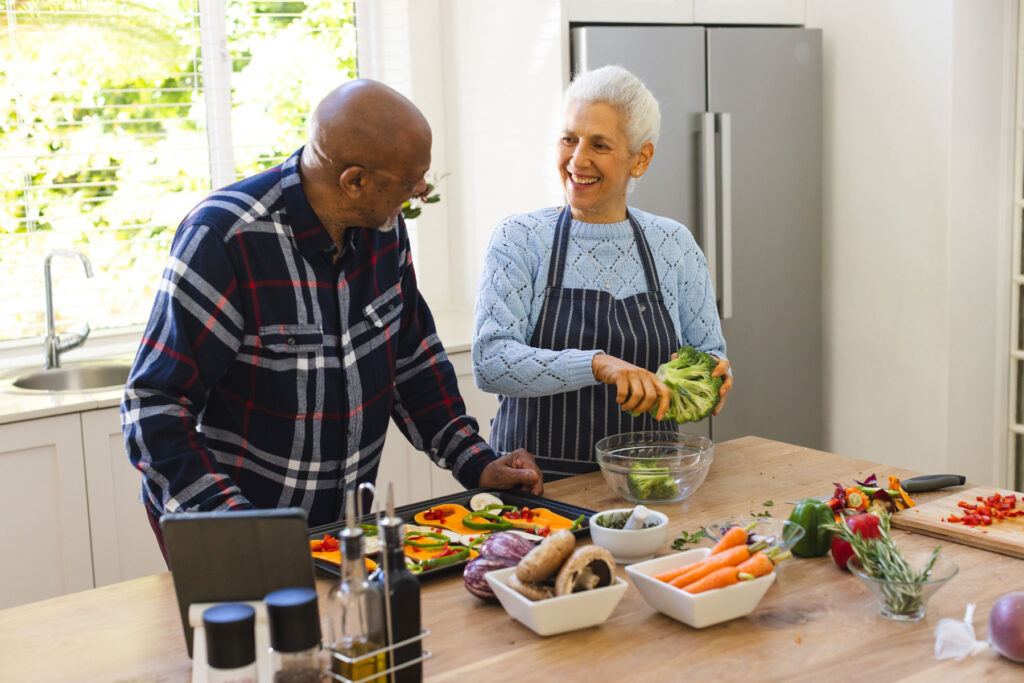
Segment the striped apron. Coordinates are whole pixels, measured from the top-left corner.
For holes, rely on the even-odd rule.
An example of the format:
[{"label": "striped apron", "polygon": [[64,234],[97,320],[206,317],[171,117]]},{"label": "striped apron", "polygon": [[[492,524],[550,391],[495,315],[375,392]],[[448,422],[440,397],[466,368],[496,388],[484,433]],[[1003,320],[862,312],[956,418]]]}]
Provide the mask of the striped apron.
[{"label": "striped apron", "polygon": [[[634,217],[627,213],[649,290],[618,301],[608,292],[589,289],[567,289],[562,287],[571,227],[571,214],[567,206],[560,213],[555,234],[543,305],[529,346],[558,351],[568,349],[599,350],[653,372],[679,348],[677,337],[662,297],[650,248]],[[519,397],[499,396],[499,407],[491,426],[489,441],[496,451],[503,453],[523,447],[534,455],[547,481],[598,470],[593,445],[604,436],[640,430],[678,431],[674,423],[659,423],[648,413],[634,419],[615,402],[616,387],[602,383],[577,390],[540,397]]]}]

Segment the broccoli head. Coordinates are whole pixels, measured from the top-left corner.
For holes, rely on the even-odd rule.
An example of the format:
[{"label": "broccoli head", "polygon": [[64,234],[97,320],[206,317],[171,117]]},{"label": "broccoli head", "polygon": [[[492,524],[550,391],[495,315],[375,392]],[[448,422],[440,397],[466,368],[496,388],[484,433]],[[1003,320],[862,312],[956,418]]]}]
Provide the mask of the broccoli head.
[{"label": "broccoli head", "polygon": [[676,358],[660,366],[655,374],[671,389],[670,405],[665,417],[679,423],[699,421],[710,414],[717,404],[719,399],[718,392],[723,382],[723,378],[710,376],[718,361],[712,356],[687,345],[679,350]]},{"label": "broccoli head", "polygon": [[669,468],[660,466],[653,460],[644,460],[632,463],[627,477],[627,484],[630,494],[638,500],[662,500],[676,497],[679,492],[678,487],[669,473]]}]

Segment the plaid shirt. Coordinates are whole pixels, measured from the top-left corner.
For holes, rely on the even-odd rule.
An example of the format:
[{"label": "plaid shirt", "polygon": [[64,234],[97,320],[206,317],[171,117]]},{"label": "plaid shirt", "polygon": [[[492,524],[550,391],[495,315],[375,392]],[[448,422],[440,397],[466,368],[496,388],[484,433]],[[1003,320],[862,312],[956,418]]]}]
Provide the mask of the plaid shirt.
[{"label": "plaid shirt", "polygon": [[213,193],[187,216],[177,231],[150,318],[121,403],[122,422],[129,458],[143,474],[143,500],[152,512],[298,506],[306,509],[311,527],[338,520],[345,487],[375,478],[389,420],[393,418],[410,442],[469,488],[476,487],[481,470],[496,457],[477,432],[477,422],[466,414],[453,369],[436,334],[431,313],[418,292],[404,222],[393,232],[352,228],[336,264],[336,246],[307,201],[298,174],[299,149],[282,165]]}]

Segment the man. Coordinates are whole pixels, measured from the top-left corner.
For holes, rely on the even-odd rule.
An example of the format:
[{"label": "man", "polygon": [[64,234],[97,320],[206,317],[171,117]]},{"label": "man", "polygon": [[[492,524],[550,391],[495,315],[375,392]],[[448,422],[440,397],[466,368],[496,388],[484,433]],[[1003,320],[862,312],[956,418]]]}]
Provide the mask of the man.
[{"label": "man", "polygon": [[213,193],[184,219],[175,235],[170,257],[123,399],[122,420],[129,458],[143,475],[143,499],[162,550],[158,519],[164,512],[300,506],[306,510],[310,527],[339,520],[345,487],[374,479],[389,420],[393,417],[405,436],[467,487],[519,487],[540,494],[543,480],[531,455],[522,449],[498,458],[477,433],[477,422],[468,416],[427,305],[419,295],[401,211],[403,202],[426,191],[424,176],[430,165],[431,129],[420,111],[410,101],[381,83],[357,79],[331,92],[313,112],[308,143],[281,165]]}]

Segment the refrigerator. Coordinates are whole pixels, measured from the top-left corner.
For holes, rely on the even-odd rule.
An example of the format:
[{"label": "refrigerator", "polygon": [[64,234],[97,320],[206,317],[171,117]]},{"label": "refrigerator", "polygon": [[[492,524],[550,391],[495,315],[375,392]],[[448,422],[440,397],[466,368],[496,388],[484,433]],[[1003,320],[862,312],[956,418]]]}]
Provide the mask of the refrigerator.
[{"label": "refrigerator", "polygon": [[663,124],[650,168],[627,199],[628,205],[677,220],[688,227],[708,260],[735,384],[720,415],[682,430],[709,435],[715,442],[754,434],[818,449],[823,446],[821,167],[822,163],[822,78],[820,30],[782,27],[741,27],[574,25],[571,29],[571,63],[574,73],[616,63],[640,77],[659,101]]}]

